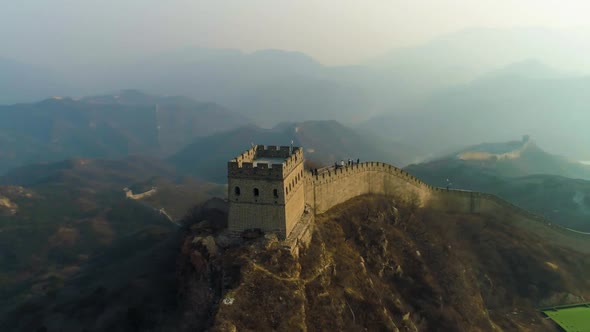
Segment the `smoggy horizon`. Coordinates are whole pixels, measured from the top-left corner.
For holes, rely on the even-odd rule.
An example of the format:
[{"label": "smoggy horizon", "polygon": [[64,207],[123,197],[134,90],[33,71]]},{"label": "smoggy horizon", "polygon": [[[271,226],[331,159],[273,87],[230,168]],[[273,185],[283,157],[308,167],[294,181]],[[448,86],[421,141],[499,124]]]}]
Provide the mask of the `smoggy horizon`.
[{"label": "smoggy horizon", "polygon": [[221,1],[213,3],[177,0],[164,3],[153,0],[132,0],[121,3],[113,0],[76,2],[69,0],[55,0],[51,4],[32,1],[4,4],[0,17],[0,38],[3,42],[0,56],[24,63],[59,66],[77,64],[117,62],[192,47],[237,49],[247,53],[263,49],[279,49],[304,53],[327,65],[355,64],[366,62],[398,49],[417,46],[447,35],[474,28],[563,31],[580,33],[580,26],[587,25],[585,14],[590,11],[590,3],[571,1],[565,4],[551,1],[520,1],[516,3],[508,1],[427,1],[409,4],[402,1],[378,1],[368,4],[364,2],[327,0],[322,2],[302,1],[278,4],[269,0],[252,0],[247,2]]}]

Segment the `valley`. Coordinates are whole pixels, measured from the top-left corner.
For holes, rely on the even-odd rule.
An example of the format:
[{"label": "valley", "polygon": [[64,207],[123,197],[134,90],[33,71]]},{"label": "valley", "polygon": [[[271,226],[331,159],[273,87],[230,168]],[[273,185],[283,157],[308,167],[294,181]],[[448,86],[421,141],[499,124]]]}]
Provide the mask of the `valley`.
[{"label": "valley", "polygon": [[[170,232],[178,228],[175,222],[185,216],[193,206],[213,196],[220,196],[224,191],[223,187],[185,178],[177,178],[173,172],[157,161],[144,158],[135,157],[119,160],[77,159],[43,165],[35,165],[13,170],[0,179],[0,239],[2,244],[0,290],[2,297],[0,308],[2,312],[28,299],[58,290],[97,254],[116,246],[128,236],[145,229],[154,228]],[[128,186],[139,189],[153,185],[161,188],[157,194],[137,200],[127,198],[121,187]]]},{"label": "valley", "polygon": [[0,11],[0,312],[0,331],[54,332],[281,331],[377,331],[572,332],[589,331],[587,317],[590,295],[590,147],[590,65],[590,28],[586,27],[589,4],[466,2],[460,6],[447,0],[412,2],[274,2],[266,0],[238,2],[168,1],[87,3],[57,0],[53,2],[6,3]]},{"label": "valley", "polygon": [[[171,330],[262,330],[348,328],[423,330],[441,326],[446,329],[515,330],[553,331],[554,325],[540,316],[537,308],[579,302],[590,296],[590,286],[583,276],[590,267],[585,255],[590,249],[590,241],[581,234],[575,234],[490,195],[432,187],[407,172],[383,163],[367,162],[338,169],[328,168],[316,176],[305,173],[306,181],[314,180],[312,207],[316,214],[310,243],[300,247],[296,256],[286,250],[273,234],[230,240],[227,233],[227,202],[213,199],[201,205],[208,197],[224,195],[225,189],[205,182],[194,182],[184,188],[198,189],[197,195],[185,201],[188,207],[198,206],[185,212],[178,228],[161,215],[155,219],[154,207],[161,206],[172,210],[186,194],[183,187],[160,175],[166,170],[173,179],[175,173],[156,161],[133,158],[119,161],[81,160],[32,167],[38,177],[31,177],[28,168],[12,171],[4,183],[14,181],[11,198],[19,207],[28,207],[18,195],[31,199],[60,187],[56,180],[83,188],[89,184],[96,184],[88,192],[103,198],[114,187],[118,194],[109,200],[95,201],[98,206],[109,207],[107,211],[95,210],[64,212],[52,201],[52,212],[67,216],[102,219],[92,235],[101,245],[90,252],[79,245],[80,239],[89,239],[82,227],[86,219],[60,224],[55,234],[38,232],[39,236],[49,237],[48,273],[40,269],[28,271],[29,277],[16,285],[7,284],[3,295],[19,304],[14,310],[8,303],[3,304],[6,319],[2,323],[10,330],[88,326],[99,330],[115,326],[122,330],[135,326],[144,329],[163,328]],[[64,307],[76,313],[75,318],[63,317]],[[65,259],[65,253],[81,252],[76,258]],[[112,310],[101,310],[101,303],[114,305]],[[125,276],[113,280],[108,271]],[[73,197],[58,197],[61,202],[71,202]],[[148,290],[157,283],[163,283],[165,287]],[[148,296],[150,301],[138,302],[141,296]],[[100,319],[82,312],[95,312]],[[127,182],[127,194],[120,188]],[[126,297],[113,296],[122,291]],[[354,179],[365,179],[355,185]],[[31,321],[22,317],[37,317]]]}]

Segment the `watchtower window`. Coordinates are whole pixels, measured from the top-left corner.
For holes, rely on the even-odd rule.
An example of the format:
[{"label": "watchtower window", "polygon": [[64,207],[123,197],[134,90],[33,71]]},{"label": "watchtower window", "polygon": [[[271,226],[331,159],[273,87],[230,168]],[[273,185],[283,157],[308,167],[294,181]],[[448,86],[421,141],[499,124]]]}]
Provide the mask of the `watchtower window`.
[{"label": "watchtower window", "polygon": [[240,188],[236,186],[234,189],[234,192],[236,196],[240,196]]},{"label": "watchtower window", "polygon": [[273,189],[273,194],[275,198],[278,198],[279,197],[278,192],[278,190],[277,189]]},{"label": "watchtower window", "polygon": [[259,190],[258,188],[254,188],[253,191],[255,197],[258,197],[259,195]]}]

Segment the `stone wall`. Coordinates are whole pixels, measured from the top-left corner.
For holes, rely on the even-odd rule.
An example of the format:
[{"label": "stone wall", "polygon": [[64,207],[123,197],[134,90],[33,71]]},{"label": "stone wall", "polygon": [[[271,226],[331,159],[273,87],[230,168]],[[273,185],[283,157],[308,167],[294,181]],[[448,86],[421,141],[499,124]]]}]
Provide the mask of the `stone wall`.
[{"label": "stone wall", "polygon": [[468,213],[492,213],[503,217],[518,226],[526,229],[542,237],[545,241],[572,248],[585,252],[590,252],[590,235],[570,230],[552,223],[546,219],[516,206],[494,195],[477,192],[457,190],[448,190],[431,186],[425,183],[403,170],[381,162],[366,162],[361,164],[335,169],[331,167],[320,169],[317,176],[306,171],[306,178],[305,199],[306,203],[315,209],[315,213],[322,213],[336,205],[363,194],[380,194],[391,195],[399,199],[447,212]]},{"label": "stone wall", "polygon": [[139,194],[134,194],[133,191],[127,188],[124,188],[125,193],[127,198],[129,198],[134,200],[138,200],[149,197],[157,193],[157,189],[155,188],[153,188],[149,190]]},{"label": "stone wall", "polygon": [[285,217],[286,223],[286,235],[288,235],[299,220],[304,210],[305,199],[304,197],[305,193],[304,184],[304,168],[302,159],[299,159],[299,164],[292,169],[291,173],[286,176],[284,180],[285,191],[286,193]]},{"label": "stone wall", "polygon": [[[265,232],[272,232],[277,234],[280,239],[285,239],[290,233],[301,217],[304,210],[305,199],[303,161],[303,152],[302,148],[278,147],[271,146],[267,147],[258,145],[246,151],[228,163],[228,190],[229,212],[228,227],[230,232],[238,234],[247,229],[260,229]],[[272,168],[266,163],[258,163],[254,166],[255,157],[276,158],[286,158],[281,164],[272,164]]]},{"label": "stone wall", "polygon": [[[265,178],[282,179],[292,172],[294,168],[298,167],[303,162],[303,149],[300,147],[292,147],[281,146],[281,147],[257,145],[246,151],[227,163],[228,177],[254,178],[267,179]],[[257,162],[255,167],[256,158],[283,158],[284,160],[280,163],[269,164],[264,162]]]},{"label": "stone wall", "polygon": [[427,185],[405,171],[385,163],[377,162],[366,162],[359,164],[336,169],[332,167],[319,170],[317,176],[307,172],[306,183],[310,184],[310,188],[306,188],[306,203],[313,207],[316,213],[322,213],[334,206],[357,196],[369,193],[391,195],[407,201],[412,201],[421,207],[430,200],[431,191]]},{"label": "stone wall", "polygon": [[[540,236],[546,242],[551,242],[585,252],[590,252],[590,235],[569,230],[507,202],[494,195],[476,192],[438,188],[430,186],[403,170],[388,164],[379,162],[368,162],[339,168],[329,167],[318,170],[318,175],[303,171],[303,152],[301,148],[256,146],[240,155],[228,164],[228,199],[230,203],[229,220],[229,230],[238,233],[246,229],[258,228],[264,231],[277,233],[281,239],[286,239],[301,219],[306,204],[313,208],[314,213],[322,213],[336,205],[363,194],[384,194],[414,204],[452,213],[491,213],[501,217]],[[261,163],[254,167],[253,160],[259,151],[262,157],[279,157],[288,156],[283,163],[271,166]],[[234,187],[240,187],[240,195],[235,195]],[[258,188],[259,196],[254,196],[253,189]]]}]

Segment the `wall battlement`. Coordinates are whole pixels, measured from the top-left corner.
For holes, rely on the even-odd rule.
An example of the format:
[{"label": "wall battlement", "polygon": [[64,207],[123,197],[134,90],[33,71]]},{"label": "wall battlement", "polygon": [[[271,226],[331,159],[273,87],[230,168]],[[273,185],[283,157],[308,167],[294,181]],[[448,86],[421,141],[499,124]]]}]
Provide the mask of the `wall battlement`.
[{"label": "wall battlement", "polygon": [[486,213],[496,213],[500,211],[516,223],[526,226],[534,232],[560,239],[559,244],[570,244],[580,250],[590,251],[590,235],[574,231],[555,224],[543,217],[521,208],[495,195],[487,193],[441,188],[429,185],[404,170],[382,162],[366,162],[338,168],[330,167],[319,169],[317,175],[306,172],[306,204],[315,207],[316,213],[323,213],[333,206],[359,195],[372,193],[379,194],[394,195],[399,198],[416,201],[422,206],[428,206],[449,212]]},{"label": "wall battlement", "polygon": [[314,184],[319,184],[332,182],[344,177],[353,176],[365,172],[386,172],[397,175],[399,177],[417,186],[428,186],[428,185],[404,170],[383,162],[364,162],[359,164],[355,164],[351,166],[340,167],[336,169],[333,167],[329,167],[318,170],[318,175],[311,175]]},{"label": "wall battlement", "polygon": [[285,239],[292,231],[297,224],[304,211],[304,186],[303,149],[299,147],[257,145],[239,155],[228,163],[228,200],[230,204],[228,226],[231,233],[239,234],[246,230],[259,229],[263,231],[276,233],[281,239]]},{"label": "wall battlement", "polygon": [[[397,199],[449,213],[489,213],[500,217],[503,222],[509,222],[519,227],[525,228],[547,241],[590,254],[590,234],[578,232],[553,224],[549,220],[518,207],[494,195],[478,192],[440,188],[429,185],[404,170],[383,162],[368,162],[340,167],[328,167],[320,169],[313,173],[303,171],[303,149],[299,147],[282,147],[257,145],[239,155],[228,163],[228,199],[230,203],[230,214],[229,227],[231,232],[238,233],[244,230],[256,228],[277,233],[282,240],[288,238],[293,230],[297,230],[306,206],[311,207],[315,213],[322,213],[334,206],[360,195],[369,194],[377,194],[393,196]],[[294,232],[299,233],[311,234],[311,228],[305,228],[306,232]],[[280,160],[282,163],[267,163]],[[292,243],[298,242],[291,238]]]},{"label": "wall battlement", "polygon": [[[303,149],[300,147],[278,146],[271,146],[257,145],[240,154],[235,158],[228,162],[228,176],[234,177],[261,178],[270,178],[277,179],[286,177],[289,174],[300,164],[303,159]],[[266,159],[282,159],[282,163],[271,162],[270,164]]]}]

